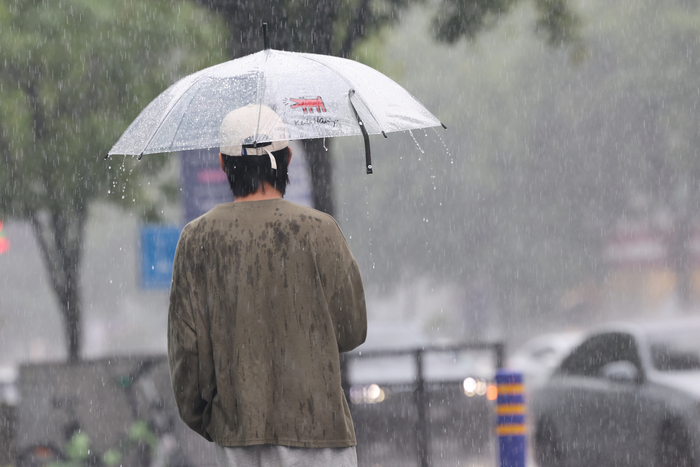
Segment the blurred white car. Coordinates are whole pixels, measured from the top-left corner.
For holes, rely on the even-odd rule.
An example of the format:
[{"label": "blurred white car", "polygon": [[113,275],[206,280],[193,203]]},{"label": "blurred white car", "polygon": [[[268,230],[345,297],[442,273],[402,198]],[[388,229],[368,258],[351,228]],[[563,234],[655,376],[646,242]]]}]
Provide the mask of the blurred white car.
[{"label": "blurred white car", "polygon": [[507,357],[506,368],[522,372],[524,376],[525,383],[528,389],[534,388],[544,383],[556,367],[573,348],[580,343],[583,335],[580,331],[569,331],[565,332],[543,334],[529,340]]},{"label": "blurred white car", "polygon": [[624,324],[610,325],[592,332],[563,360],[546,384],[532,391],[530,409],[535,430],[534,437],[535,456],[540,467],[614,466],[683,467],[697,466],[700,459],[700,317],[643,324]]}]

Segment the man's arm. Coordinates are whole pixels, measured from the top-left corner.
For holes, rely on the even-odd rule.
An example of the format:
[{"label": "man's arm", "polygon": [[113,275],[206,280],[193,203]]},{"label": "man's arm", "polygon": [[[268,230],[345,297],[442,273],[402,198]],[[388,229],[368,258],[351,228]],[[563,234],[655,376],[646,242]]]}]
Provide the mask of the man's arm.
[{"label": "man's arm", "polygon": [[208,421],[208,411],[211,407],[201,396],[199,376],[199,358],[196,326],[193,310],[192,295],[191,291],[193,286],[190,271],[191,265],[186,264],[186,241],[184,231],[176,250],[171,289],[168,322],[168,352],[172,386],[181,419],[193,430],[209,441],[213,441],[205,429]]},{"label": "man's arm", "polygon": [[348,352],[365,342],[367,331],[367,320],[365,299],[363,286],[358,267],[353,258],[351,264],[345,276],[331,298],[329,305],[335,329],[339,352]]}]

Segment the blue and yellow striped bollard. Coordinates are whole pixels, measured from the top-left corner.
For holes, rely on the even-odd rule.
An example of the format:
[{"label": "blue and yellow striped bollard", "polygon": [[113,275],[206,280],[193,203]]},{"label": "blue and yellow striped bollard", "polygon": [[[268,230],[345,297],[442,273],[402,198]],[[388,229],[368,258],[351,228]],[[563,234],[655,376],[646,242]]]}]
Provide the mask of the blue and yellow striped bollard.
[{"label": "blue and yellow striped bollard", "polygon": [[497,394],[497,433],[499,440],[500,467],[525,467],[526,457],[526,446],[525,403],[523,377],[522,373],[506,370],[498,370],[496,376]]}]

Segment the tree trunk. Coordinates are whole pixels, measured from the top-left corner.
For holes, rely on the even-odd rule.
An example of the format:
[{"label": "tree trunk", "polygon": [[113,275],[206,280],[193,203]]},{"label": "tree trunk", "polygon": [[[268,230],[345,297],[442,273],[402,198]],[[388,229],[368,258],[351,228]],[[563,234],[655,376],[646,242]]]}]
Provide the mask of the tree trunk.
[{"label": "tree trunk", "polygon": [[[56,295],[63,320],[68,354],[68,362],[72,363],[80,360],[81,346],[81,298],[79,285],[80,267],[85,219],[84,207],[81,199],[76,199],[67,206],[52,204],[44,214],[31,209],[26,213],[32,225],[53,290]],[[36,76],[24,84],[33,115],[35,143],[45,139],[45,112],[42,108],[39,96],[39,86],[40,76]],[[57,188],[49,172],[44,172],[41,178],[42,184],[49,193],[54,193]],[[36,148],[35,152],[42,152]]]},{"label": "tree trunk", "polygon": [[57,298],[63,321],[68,353],[68,362],[73,363],[80,360],[82,347],[82,321],[81,298],[79,275],[82,256],[82,240],[84,235],[85,215],[81,210],[71,212],[67,209],[61,212],[51,212],[46,216],[42,216],[35,212],[31,212],[29,216],[35,235],[40,247],[42,259],[49,274],[50,281]]}]

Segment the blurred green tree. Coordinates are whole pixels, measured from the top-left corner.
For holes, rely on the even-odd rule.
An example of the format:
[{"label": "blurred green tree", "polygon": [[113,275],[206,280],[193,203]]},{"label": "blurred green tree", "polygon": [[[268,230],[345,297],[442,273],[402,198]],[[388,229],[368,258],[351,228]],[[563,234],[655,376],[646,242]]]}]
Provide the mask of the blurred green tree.
[{"label": "blurred green tree", "polygon": [[[300,52],[306,52],[349,57],[358,41],[401,19],[402,13],[411,5],[424,3],[424,0],[313,0],[301,2],[292,0],[273,0],[266,2],[231,0],[194,0],[224,17],[229,34],[228,49],[232,58],[256,52],[264,48],[261,26],[266,21],[270,26],[270,44],[272,48]],[[462,38],[474,38],[481,31],[493,25],[520,0],[440,0],[434,20],[434,35],[439,40],[452,43]],[[335,210],[333,195],[333,170],[330,151],[325,149],[323,139],[303,141],[311,176],[313,202],[316,208],[333,215]],[[546,34],[547,42],[553,45],[574,42],[578,39],[579,19],[569,6],[567,0],[536,0],[538,15],[536,28]]]},{"label": "blurred green tree", "polygon": [[218,23],[207,11],[185,0],[136,0],[122,1],[94,0],[0,0],[0,59],[4,66],[0,78],[0,210],[5,216],[30,220],[64,321],[68,360],[75,361],[81,357],[81,319],[80,266],[87,209],[92,201],[101,198],[130,205],[135,203],[139,192],[139,176],[159,169],[165,158],[153,157],[136,166],[129,161],[105,161],[104,156],[120,134],[145,105],[176,78],[221,60]]}]

